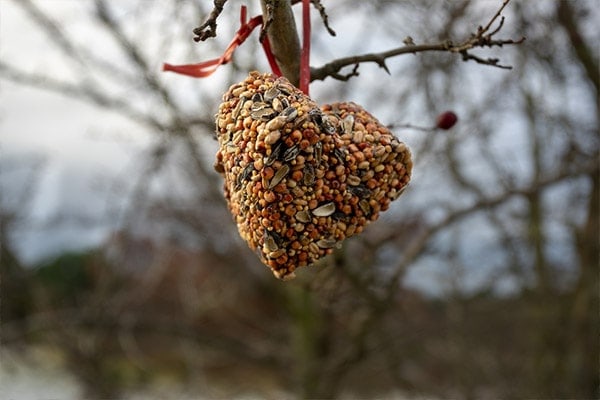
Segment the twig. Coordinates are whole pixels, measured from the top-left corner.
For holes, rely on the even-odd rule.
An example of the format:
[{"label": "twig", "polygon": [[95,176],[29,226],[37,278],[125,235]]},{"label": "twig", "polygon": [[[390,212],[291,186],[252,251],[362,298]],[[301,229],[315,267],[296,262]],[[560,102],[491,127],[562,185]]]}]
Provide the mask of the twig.
[{"label": "twig", "polygon": [[359,69],[359,63],[356,63],[354,67],[350,73],[345,74],[335,73],[331,75],[333,78],[342,81],[348,81],[351,77],[355,76],[359,76],[358,67]]},{"label": "twig", "polygon": [[[482,34],[488,31],[494,22],[501,14],[504,9],[508,4],[511,0],[504,0],[503,4],[501,6],[494,16],[493,16],[485,27],[486,28],[481,29]],[[496,31],[492,32],[492,34],[497,33],[498,29]]]},{"label": "twig", "polygon": [[[349,77],[358,75],[357,70],[357,65],[361,63],[370,62],[374,62],[389,72],[385,63],[386,59],[400,55],[410,53],[415,54],[420,52],[435,51],[448,52],[461,54],[464,61],[472,60],[478,63],[504,69],[510,69],[513,67],[499,64],[499,59],[495,58],[490,58],[486,59],[470,54],[468,51],[474,48],[510,45],[518,45],[524,41],[525,37],[516,40],[508,39],[494,40],[493,36],[500,31],[504,23],[504,18],[502,17],[497,28],[488,33],[490,29],[510,0],[504,0],[503,4],[496,13],[488,22],[484,27],[478,27],[477,32],[473,34],[467,39],[457,44],[449,40],[443,42],[432,44],[424,44],[416,45],[412,40],[408,41],[405,39],[404,46],[379,53],[373,53],[343,58],[332,61],[320,67],[311,69],[311,76],[312,80],[323,80],[328,77],[332,77],[336,79],[347,80]],[[339,73],[341,69],[350,65],[355,65],[353,73],[345,75]]]},{"label": "twig", "polygon": [[[311,2],[315,8],[316,8],[319,13],[328,32],[331,36],[336,36],[336,32],[330,27],[328,20],[328,16],[323,5],[322,4],[320,0],[311,0]],[[296,4],[302,1],[303,0],[292,0],[292,5]]]},{"label": "twig", "polygon": [[496,58],[490,58],[484,59],[477,56],[471,54],[466,51],[462,51],[464,52],[461,52],[463,61],[467,61],[472,60],[480,64],[492,66],[497,67],[503,69],[512,69],[512,67],[511,66],[503,65],[499,64],[500,59]]},{"label": "twig", "polygon": [[192,39],[197,42],[205,40],[212,37],[216,37],[216,33],[217,25],[216,20],[223,10],[225,4],[228,0],[214,0],[214,7],[206,21],[201,25],[193,30],[193,32],[196,36]]},{"label": "twig", "polygon": [[[387,69],[385,62],[386,59],[403,54],[414,53],[428,51],[448,51],[448,43],[440,43],[438,44],[429,44],[421,45],[405,46],[379,53],[372,53],[361,55],[342,58],[332,61],[318,68],[311,68],[311,80],[323,80],[329,76],[334,77],[338,76],[340,70],[345,67],[351,65],[355,65],[355,70],[357,70],[357,64],[368,62],[373,62],[377,64],[382,68]],[[356,76],[359,74],[349,75],[350,76]],[[347,76],[342,74],[341,76]]]},{"label": "twig", "polygon": [[317,10],[318,10],[325,27],[331,36],[336,36],[336,32],[330,27],[328,20],[328,16],[323,5],[322,4],[320,0],[311,0],[312,3]]},{"label": "twig", "polygon": [[100,22],[104,25],[108,32],[121,47],[125,52],[126,56],[132,61],[139,71],[145,83],[158,94],[165,105],[171,111],[174,125],[181,125],[181,121],[178,120],[181,112],[173,96],[163,84],[158,80],[148,62],[140,50],[126,35],[120,23],[114,17],[104,0],[95,0],[96,10],[96,16]]}]

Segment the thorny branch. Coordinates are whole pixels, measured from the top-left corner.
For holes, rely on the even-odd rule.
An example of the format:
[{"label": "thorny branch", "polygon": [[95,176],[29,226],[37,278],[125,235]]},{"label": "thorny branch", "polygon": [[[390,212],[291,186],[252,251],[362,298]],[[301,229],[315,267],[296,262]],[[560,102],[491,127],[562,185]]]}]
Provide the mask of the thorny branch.
[{"label": "thorny branch", "polygon": [[[525,37],[516,40],[512,39],[493,39],[494,35],[500,31],[504,23],[504,17],[501,17],[498,26],[490,32],[491,27],[501,15],[501,12],[511,0],[504,0],[502,5],[485,27],[478,27],[477,32],[472,34],[469,38],[457,44],[449,40],[434,44],[414,44],[412,39],[405,39],[404,46],[379,53],[372,53],[356,56],[347,57],[335,60],[317,68],[311,68],[311,80],[323,80],[329,76],[339,80],[348,80],[351,76],[358,76],[358,64],[366,62],[374,62],[389,73],[386,64],[387,59],[398,55],[431,51],[437,51],[461,54],[464,61],[471,60],[481,64],[488,65],[504,69],[509,69],[513,67],[499,64],[499,58],[490,58],[484,59],[468,52],[474,48],[510,45],[518,45],[524,41]],[[341,69],[350,65],[354,65],[353,71],[347,74],[340,74]]]}]

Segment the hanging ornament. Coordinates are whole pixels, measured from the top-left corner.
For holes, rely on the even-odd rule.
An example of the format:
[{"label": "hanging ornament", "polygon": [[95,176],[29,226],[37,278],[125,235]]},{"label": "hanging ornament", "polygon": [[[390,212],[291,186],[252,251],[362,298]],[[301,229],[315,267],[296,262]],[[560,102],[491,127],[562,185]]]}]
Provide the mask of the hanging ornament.
[{"label": "hanging ornament", "polygon": [[214,168],[224,177],[224,194],[241,236],[278,278],[292,278],[296,268],[311,264],[328,254],[345,239],[361,232],[367,224],[377,219],[402,192],[410,180],[412,162],[410,150],[374,117],[360,106],[353,103],[336,103],[320,107],[310,98],[283,78],[267,73],[252,72],[244,81],[231,86],[224,95],[216,119],[219,147]]}]

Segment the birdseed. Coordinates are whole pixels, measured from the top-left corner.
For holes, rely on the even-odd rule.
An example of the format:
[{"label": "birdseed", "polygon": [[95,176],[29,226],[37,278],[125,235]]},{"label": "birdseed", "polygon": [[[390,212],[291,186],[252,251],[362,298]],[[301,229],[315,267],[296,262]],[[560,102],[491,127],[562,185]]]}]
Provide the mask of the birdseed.
[{"label": "birdseed", "polygon": [[352,103],[335,103],[319,108],[317,104],[283,78],[267,73],[252,72],[244,81],[234,85],[225,93],[216,118],[216,129],[219,146],[214,169],[224,177],[224,194],[241,236],[279,279],[291,279],[297,268],[309,265],[330,253],[346,238],[363,231],[365,225],[376,220],[403,191],[410,180],[412,165],[410,150],[384,126],[359,105]]}]

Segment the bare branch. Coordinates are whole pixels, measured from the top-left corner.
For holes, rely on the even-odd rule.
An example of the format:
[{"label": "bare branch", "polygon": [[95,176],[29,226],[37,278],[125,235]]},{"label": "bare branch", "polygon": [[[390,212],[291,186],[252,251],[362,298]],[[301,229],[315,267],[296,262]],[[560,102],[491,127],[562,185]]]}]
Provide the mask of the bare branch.
[{"label": "bare branch", "polygon": [[196,36],[193,41],[199,42],[200,41],[204,41],[209,38],[216,37],[216,33],[217,25],[216,20],[223,10],[225,4],[228,0],[214,0],[214,7],[206,21],[201,25],[193,30],[193,32]]},{"label": "bare branch", "polygon": [[598,61],[594,56],[594,52],[587,44],[583,37],[578,24],[575,18],[572,6],[569,2],[561,1],[557,3],[557,8],[556,12],[557,20],[560,23],[567,33],[572,46],[573,50],[579,61],[584,68],[589,79],[594,86],[596,93],[600,92],[600,77],[598,73],[599,68]]},{"label": "bare branch", "polygon": [[360,75],[359,74],[358,70],[359,66],[359,63],[356,63],[354,67],[350,73],[345,74],[335,73],[331,75],[333,78],[342,81],[348,81],[351,77]]},{"label": "bare branch", "polygon": [[[313,5],[319,12],[325,26],[325,27],[331,36],[336,36],[336,32],[331,28],[328,22],[328,16],[323,5],[322,6],[321,0],[310,0]],[[294,5],[300,2],[302,0],[292,0],[292,5]]]},{"label": "bare branch", "polygon": [[81,64],[84,64],[79,51],[65,34],[56,22],[43,12],[30,0],[23,0],[15,3],[23,8],[32,19],[47,32],[48,36],[52,37],[52,42],[58,46],[64,53]]},{"label": "bare branch", "polygon": [[311,1],[314,6],[319,12],[322,19],[325,27],[331,36],[336,36],[336,32],[330,27],[328,20],[328,16],[323,5],[322,5],[320,0],[311,0]]},{"label": "bare branch", "polygon": [[311,80],[323,80],[330,76],[337,79],[347,80],[347,75],[339,74],[340,70],[345,67],[351,65],[356,65],[367,62],[372,62],[376,63],[387,71],[385,60],[389,58],[404,54],[434,51],[456,53],[461,54],[464,61],[471,60],[481,64],[488,65],[504,69],[509,69],[513,67],[498,64],[500,59],[494,58],[490,58],[486,59],[470,54],[469,50],[476,48],[509,45],[517,45],[525,41],[524,37],[516,40],[510,39],[494,40],[493,36],[501,30],[505,18],[501,18],[498,28],[488,33],[493,24],[498,18],[503,10],[510,0],[504,0],[502,6],[490,20],[485,27],[478,27],[477,32],[473,34],[467,39],[457,44],[449,40],[443,42],[432,44],[423,44],[415,45],[411,37],[404,40],[404,46],[383,52],[342,58],[335,60],[317,68],[311,68]]},{"label": "bare branch", "polygon": [[[488,31],[494,22],[501,14],[504,9],[508,4],[511,0],[504,0],[503,4],[501,6],[494,16],[493,16],[485,27],[480,30],[482,34]],[[496,33],[499,29],[498,27],[498,29],[491,33],[492,34]],[[502,24],[501,22],[500,27]]]},{"label": "bare branch", "polygon": [[320,0],[311,0],[311,1],[314,6],[319,12],[322,19],[325,27],[331,36],[336,36],[336,32],[330,27],[328,20],[328,16],[323,5],[322,4]]},{"label": "bare branch", "polygon": [[83,47],[77,46],[70,37],[65,34],[58,23],[38,7],[30,0],[23,0],[14,3],[22,8],[28,15],[46,34],[50,40],[50,43],[54,44],[79,67],[78,72],[87,79],[91,78],[89,64],[93,65],[96,70],[103,72],[124,82],[131,82],[133,76],[118,67],[99,57],[94,53]]},{"label": "bare branch", "polygon": [[499,64],[500,59],[496,58],[489,58],[485,59],[471,54],[466,51],[462,52],[461,51],[463,61],[467,61],[471,60],[476,62],[480,64],[492,66],[497,67],[503,69],[512,69],[512,67],[510,66],[503,65]]},{"label": "bare branch", "polygon": [[[398,281],[410,263],[414,262],[425,249],[429,243],[429,241],[436,233],[463,218],[481,210],[498,207],[516,196],[527,196],[545,189],[553,185],[564,182],[566,180],[591,174],[597,174],[599,169],[600,161],[596,158],[589,162],[572,171],[565,171],[559,174],[552,176],[529,185],[525,188],[514,188],[494,197],[486,198],[482,198],[472,205],[467,207],[450,212],[447,216],[437,223],[430,226],[415,237],[408,245],[404,251],[402,259],[395,268],[389,283],[386,301],[392,297],[398,285]],[[390,236],[389,239],[393,240],[395,236]]]},{"label": "bare branch", "polygon": [[94,88],[89,86],[73,84],[68,82],[61,81],[48,77],[31,73],[26,73],[0,61],[0,77],[16,83],[23,84],[28,86],[50,91],[85,101],[110,110],[116,111],[134,121],[158,130],[164,130],[165,126],[160,122],[154,118],[131,107],[131,102],[116,98],[110,97]]},{"label": "bare branch", "polygon": [[108,31],[122,48],[126,54],[137,67],[141,73],[144,81],[150,88],[157,92],[163,102],[171,112],[174,126],[182,125],[182,121],[179,120],[180,110],[174,98],[164,85],[161,84],[143,56],[139,48],[135,46],[124,33],[121,27],[111,14],[104,0],[96,0],[96,15],[100,21],[104,24]]},{"label": "bare branch", "polygon": [[383,68],[385,65],[385,59],[404,54],[428,51],[448,51],[448,43],[439,43],[441,44],[427,45],[421,45],[405,46],[380,53],[372,53],[356,56],[352,56],[338,59],[330,62],[318,68],[311,68],[311,80],[323,80],[329,76],[334,77],[343,68],[350,65],[357,65],[361,63],[374,62]]}]

